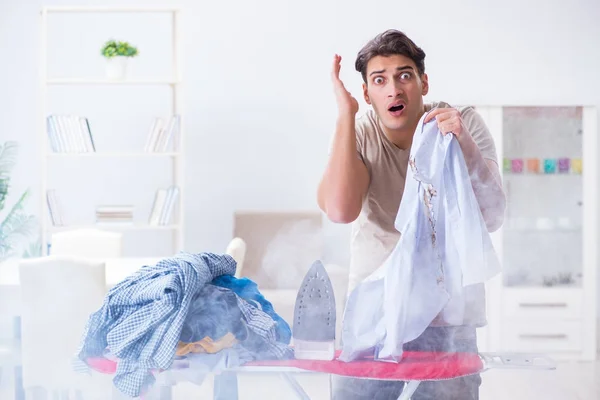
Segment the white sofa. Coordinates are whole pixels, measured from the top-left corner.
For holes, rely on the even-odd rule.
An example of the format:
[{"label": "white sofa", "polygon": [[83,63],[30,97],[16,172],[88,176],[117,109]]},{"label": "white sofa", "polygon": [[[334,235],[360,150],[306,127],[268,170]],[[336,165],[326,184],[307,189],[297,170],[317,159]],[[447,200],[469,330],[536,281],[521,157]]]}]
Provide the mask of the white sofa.
[{"label": "white sofa", "polygon": [[[322,259],[324,248],[322,216],[320,212],[261,212],[247,211],[235,213],[234,218],[233,240],[228,244],[227,251],[238,263],[237,276],[244,276],[256,282],[260,291],[273,305],[276,312],[292,326],[296,297],[302,281],[314,261]],[[326,263],[325,267],[332,283],[336,302],[336,342],[339,343],[341,324],[345,303],[348,281],[348,270],[342,266]]]}]

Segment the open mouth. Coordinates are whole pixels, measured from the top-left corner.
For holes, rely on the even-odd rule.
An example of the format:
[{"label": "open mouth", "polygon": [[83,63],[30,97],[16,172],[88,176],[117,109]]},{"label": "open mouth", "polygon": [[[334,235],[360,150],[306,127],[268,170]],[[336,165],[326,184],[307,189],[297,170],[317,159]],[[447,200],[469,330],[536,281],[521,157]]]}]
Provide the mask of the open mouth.
[{"label": "open mouth", "polygon": [[405,105],[401,103],[402,104],[397,104],[390,107],[388,109],[389,112],[392,116],[397,117],[401,116],[403,113],[404,108],[405,110]]},{"label": "open mouth", "polygon": [[404,109],[404,105],[400,104],[400,105],[393,106],[389,108],[389,111],[394,112],[402,111]]}]

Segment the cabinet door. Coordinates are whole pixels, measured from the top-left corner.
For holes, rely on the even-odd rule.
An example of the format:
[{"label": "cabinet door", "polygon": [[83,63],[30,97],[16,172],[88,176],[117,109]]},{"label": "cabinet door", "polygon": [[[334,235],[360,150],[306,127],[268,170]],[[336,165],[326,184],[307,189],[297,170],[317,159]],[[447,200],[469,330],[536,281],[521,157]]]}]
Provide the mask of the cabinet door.
[{"label": "cabinet door", "polygon": [[507,207],[503,232],[503,283],[505,287],[581,287],[583,275],[583,243],[582,238],[583,212],[583,107],[502,107],[502,163],[505,190],[507,197]]},{"label": "cabinet door", "polygon": [[491,235],[502,264],[502,274],[486,284],[487,292],[488,326],[480,330],[480,343],[491,351],[506,350],[509,345],[502,327],[514,323],[516,319],[525,319],[529,324],[548,323],[561,327],[568,322],[578,325],[581,330],[580,346],[572,353],[577,357],[594,358],[596,350],[596,323],[597,315],[596,280],[597,258],[597,180],[597,113],[593,107],[531,106],[492,106],[477,108],[494,137],[507,198],[507,207],[503,227]]}]

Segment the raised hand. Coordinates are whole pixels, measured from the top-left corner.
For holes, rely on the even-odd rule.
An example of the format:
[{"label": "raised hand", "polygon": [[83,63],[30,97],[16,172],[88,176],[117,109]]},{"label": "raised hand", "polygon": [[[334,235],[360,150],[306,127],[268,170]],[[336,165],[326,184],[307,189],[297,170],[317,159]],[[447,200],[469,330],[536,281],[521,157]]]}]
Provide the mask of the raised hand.
[{"label": "raised hand", "polygon": [[341,114],[348,114],[355,115],[358,111],[359,106],[357,100],[346,89],[339,77],[339,73],[341,68],[341,56],[335,54],[333,62],[333,66],[331,76],[339,112]]}]

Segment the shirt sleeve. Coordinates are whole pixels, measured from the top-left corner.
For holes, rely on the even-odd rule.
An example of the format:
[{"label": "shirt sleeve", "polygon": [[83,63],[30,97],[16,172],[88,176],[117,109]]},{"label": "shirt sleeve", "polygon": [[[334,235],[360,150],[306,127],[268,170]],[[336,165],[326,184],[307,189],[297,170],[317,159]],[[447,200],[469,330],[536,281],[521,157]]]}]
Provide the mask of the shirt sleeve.
[{"label": "shirt sleeve", "polygon": [[360,119],[355,122],[356,141],[357,153],[358,158],[364,163],[367,164],[365,161],[366,158],[365,153],[366,149],[365,148],[365,127]]},{"label": "shirt sleeve", "polygon": [[461,115],[466,127],[470,133],[478,147],[483,157],[483,158],[491,160],[498,164],[497,152],[494,140],[488,128],[480,114],[472,107],[467,107],[461,110]]}]

